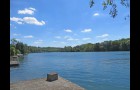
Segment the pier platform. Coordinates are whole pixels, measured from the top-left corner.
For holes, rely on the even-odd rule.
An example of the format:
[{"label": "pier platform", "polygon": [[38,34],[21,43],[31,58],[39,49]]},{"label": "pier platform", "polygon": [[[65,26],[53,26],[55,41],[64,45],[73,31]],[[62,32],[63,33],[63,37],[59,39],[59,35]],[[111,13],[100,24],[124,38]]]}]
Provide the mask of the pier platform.
[{"label": "pier platform", "polygon": [[19,65],[19,61],[10,61],[10,66],[18,66]]},{"label": "pier platform", "polygon": [[10,90],[85,90],[85,89],[67,80],[66,80],[63,78],[59,76],[58,75],[58,80],[53,81],[49,82],[51,81],[47,81],[47,79],[45,78],[36,79],[24,81],[20,81],[16,83],[10,83]]},{"label": "pier platform", "polygon": [[18,66],[19,64],[19,57],[17,56],[10,56],[10,66]]}]

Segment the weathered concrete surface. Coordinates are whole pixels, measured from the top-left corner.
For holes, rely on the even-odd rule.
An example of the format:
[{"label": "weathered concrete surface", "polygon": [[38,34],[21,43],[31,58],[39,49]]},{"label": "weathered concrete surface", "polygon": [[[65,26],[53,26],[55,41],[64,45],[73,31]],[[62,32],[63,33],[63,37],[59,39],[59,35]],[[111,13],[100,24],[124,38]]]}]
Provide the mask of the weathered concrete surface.
[{"label": "weathered concrete surface", "polygon": [[15,83],[11,83],[10,86],[10,90],[85,90],[85,89],[69,81],[62,78],[63,77],[58,76],[58,80],[52,81],[53,82],[46,81],[46,78],[36,79],[26,81],[22,81]]},{"label": "weathered concrete surface", "polygon": [[18,66],[19,65],[19,61],[10,61],[10,66]]},{"label": "weathered concrete surface", "polygon": [[10,66],[18,66],[19,64],[19,60],[18,56],[10,56]]}]

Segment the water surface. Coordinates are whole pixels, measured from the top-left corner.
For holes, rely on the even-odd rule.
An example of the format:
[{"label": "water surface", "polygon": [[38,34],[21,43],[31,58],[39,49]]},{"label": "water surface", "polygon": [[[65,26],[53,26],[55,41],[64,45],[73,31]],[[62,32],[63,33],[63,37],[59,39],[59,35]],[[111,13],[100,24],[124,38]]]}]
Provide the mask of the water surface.
[{"label": "water surface", "polygon": [[25,56],[23,60],[20,61],[20,66],[15,68],[10,68],[10,82],[15,82],[23,80],[28,80],[38,78],[46,77],[48,73],[53,71],[58,72],[59,75],[66,79],[71,81],[88,90],[130,90],[130,52],[48,52],[46,53],[31,53]]}]

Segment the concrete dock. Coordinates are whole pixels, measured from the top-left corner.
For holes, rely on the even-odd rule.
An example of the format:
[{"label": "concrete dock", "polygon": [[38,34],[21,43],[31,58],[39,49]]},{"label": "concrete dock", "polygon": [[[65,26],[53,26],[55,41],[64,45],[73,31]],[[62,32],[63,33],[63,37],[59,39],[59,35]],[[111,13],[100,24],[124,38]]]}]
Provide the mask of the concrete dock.
[{"label": "concrete dock", "polygon": [[18,66],[19,65],[19,61],[10,61],[10,66]]},{"label": "concrete dock", "polygon": [[58,76],[58,80],[52,81],[50,82],[46,80],[48,79],[44,78],[36,79],[24,81],[20,81],[16,83],[11,83],[10,86],[10,90],[85,90],[85,89],[69,81],[62,78],[63,77]]},{"label": "concrete dock", "polygon": [[10,66],[18,66],[19,64],[19,57],[17,56],[10,56]]}]

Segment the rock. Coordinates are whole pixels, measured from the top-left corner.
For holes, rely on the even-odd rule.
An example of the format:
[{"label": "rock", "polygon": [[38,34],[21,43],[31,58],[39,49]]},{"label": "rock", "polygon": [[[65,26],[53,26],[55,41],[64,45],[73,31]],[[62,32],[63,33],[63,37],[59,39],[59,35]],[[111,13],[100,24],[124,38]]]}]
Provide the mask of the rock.
[{"label": "rock", "polygon": [[50,72],[52,73],[48,73],[47,76],[47,81],[51,81],[58,80],[58,74],[55,72]]}]

